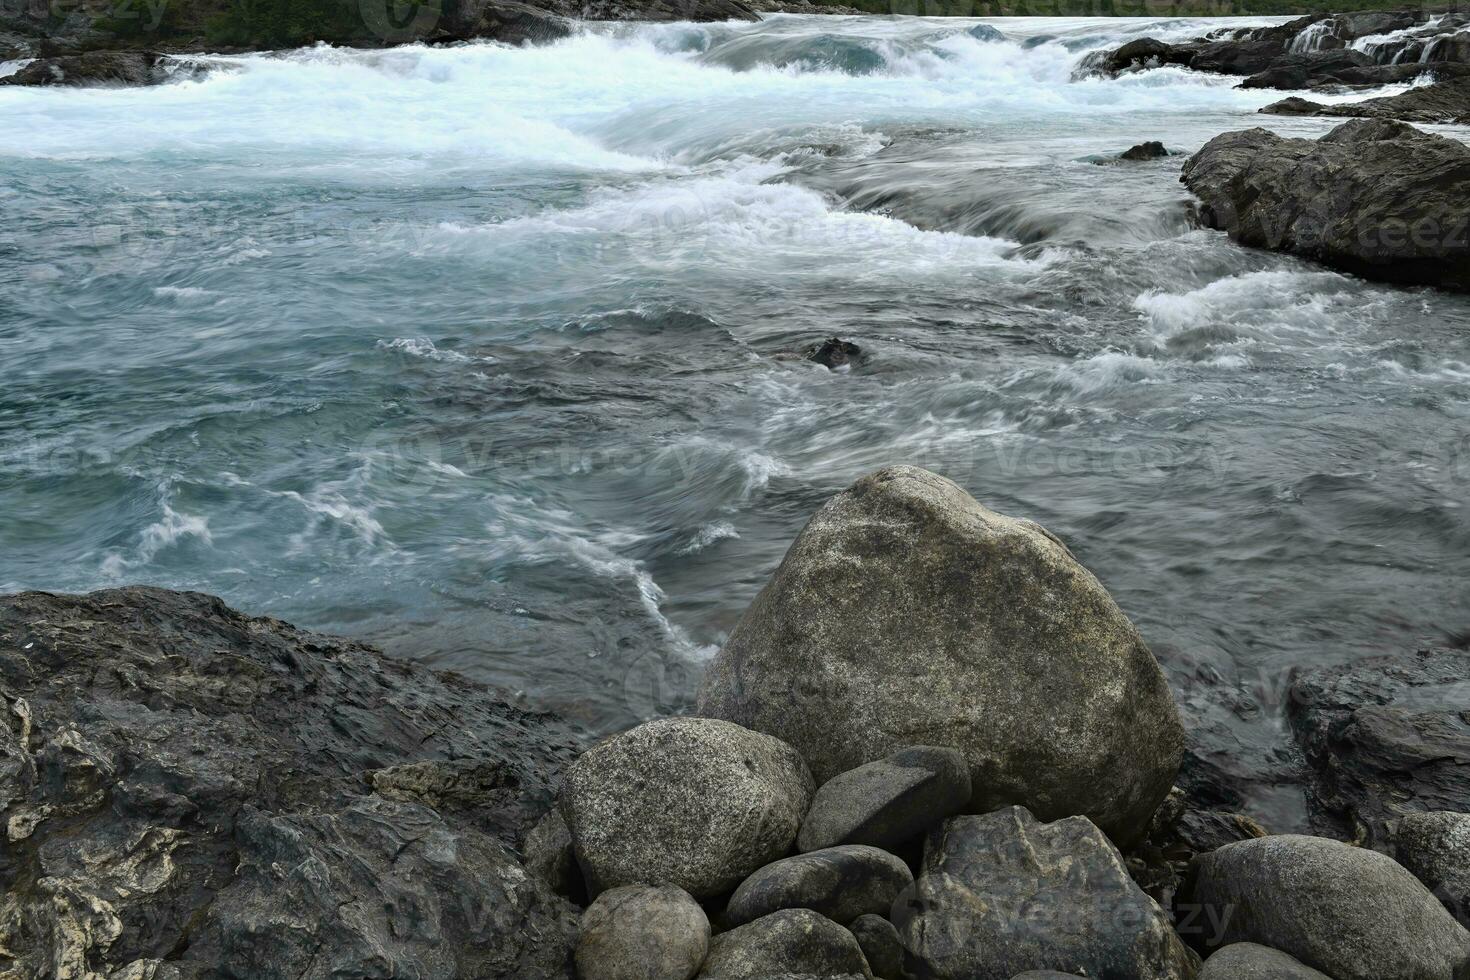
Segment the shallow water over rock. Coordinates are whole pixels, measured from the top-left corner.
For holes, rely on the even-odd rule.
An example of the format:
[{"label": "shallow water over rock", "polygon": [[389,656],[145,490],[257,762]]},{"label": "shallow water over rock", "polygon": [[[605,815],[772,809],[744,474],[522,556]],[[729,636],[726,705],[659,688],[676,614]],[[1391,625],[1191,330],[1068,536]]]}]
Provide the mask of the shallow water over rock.
[{"label": "shallow water over rock", "polygon": [[[548,47],[305,51],[221,59],[237,70],[137,90],[0,90],[0,198],[7,218],[0,236],[0,587],[82,590],[129,581],[208,590],[247,610],[368,638],[395,652],[506,685],[604,731],[688,706],[701,669],[815,507],[859,476],[887,463],[919,463],[954,479],[992,509],[1046,524],[1101,578],[1159,655],[1199,743],[1222,764],[1256,776],[1247,808],[1279,831],[1299,820],[1299,792],[1270,785],[1290,742],[1281,723],[1289,671],[1437,641],[1470,625],[1463,587],[1470,574],[1470,298],[1364,283],[1288,257],[1244,250],[1191,225],[1177,157],[1119,167],[1093,164],[1147,139],[1190,153],[1221,131],[1257,125],[1316,137],[1335,121],[1256,116],[1284,93],[1233,89],[1234,80],[1167,68],[1112,80],[1070,81],[1078,59],[1135,37],[1195,38],[1218,24],[1200,20],[991,20],[1002,41],[968,21],[774,16],[758,24],[598,25]],[[832,372],[799,354],[833,335],[860,345],[864,359]]]}]

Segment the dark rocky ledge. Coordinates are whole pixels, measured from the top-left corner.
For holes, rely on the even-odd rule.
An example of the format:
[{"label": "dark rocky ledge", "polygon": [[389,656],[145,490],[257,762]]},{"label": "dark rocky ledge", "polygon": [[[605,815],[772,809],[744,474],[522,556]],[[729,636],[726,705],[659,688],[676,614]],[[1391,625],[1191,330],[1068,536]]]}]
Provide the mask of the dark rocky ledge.
[{"label": "dark rocky ledge", "polygon": [[1203,202],[1198,214],[1205,225],[1222,230],[1242,244],[1301,255],[1365,277],[1409,284],[1426,284],[1470,291],[1470,149],[1464,143],[1388,120],[1352,120],[1318,140],[1284,138],[1261,128],[1229,133],[1214,138],[1186,163],[1181,179]]},{"label": "dark rocky ledge", "polygon": [[549,806],[557,776],[579,744],[571,731],[551,716],[524,711],[462,677],[390,659],[368,646],[237,613],[212,596],[132,587],[77,597],[28,592],[0,598],[0,805],[6,836],[0,857],[0,976],[174,980],[204,977],[568,977],[576,911],[519,867],[513,849],[532,820]]},{"label": "dark rocky ledge", "polygon": [[1087,58],[1080,73],[1114,75],[1173,65],[1206,72],[1245,77],[1240,88],[1339,91],[1415,81],[1427,75],[1430,84],[1395,97],[1370,100],[1358,105],[1322,105],[1299,98],[1286,99],[1261,111],[1279,114],[1390,118],[1423,123],[1461,123],[1470,118],[1470,13],[1407,10],[1310,15],[1279,26],[1243,29],[1222,29],[1188,42],[1174,44],[1146,37]]},{"label": "dark rocky ledge", "polygon": [[1323,104],[1297,97],[1291,97],[1264,107],[1260,111],[1265,114],[1357,118],[1380,118],[1427,124],[1470,124],[1470,75],[1456,77],[1427,86],[1415,88],[1397,95],[1370,99],[1355,103],[1339,104]]}]

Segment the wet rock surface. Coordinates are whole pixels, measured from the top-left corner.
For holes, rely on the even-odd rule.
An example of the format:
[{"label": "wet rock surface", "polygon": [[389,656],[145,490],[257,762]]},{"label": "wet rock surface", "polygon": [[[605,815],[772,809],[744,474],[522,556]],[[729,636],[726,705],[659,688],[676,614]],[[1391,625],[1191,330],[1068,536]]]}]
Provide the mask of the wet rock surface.
[{"label": "wet rock surface", "polygon": [[1029,970],[1059,968],[1094,977],[1193,978],[1198,958],[1182,943],[1162,909],[1131,881],[1120,854],[1094,824],[1079,816],[1043,824],[1019,806],[981,816],[955,816],[931,833],[913,898],[895,906],[894,919],[906,950],[924,977],[1011,977]]},{"label": "wet rock surface", "polygon": [[1301,255],[1366,277],[1404,283],[1420,283],[1460,290],[1470,289],[1470,148],[1458,141],[1386,120],[1353,120],[1318,140],[1286,139],[1261,128],[1224,134],[1212,140],[1185,164],[1181,180],[1201,199],[1200,220],[1209,227],[1221,229],[1242,244]]},{"label": "wet rock surface", "polygon": [[1387,849],[1391,840],[1390,823],[1414,811],[1461,811],[1470,797],[1470,719],[1465,715],[1467,680],[1470,676],[1470,651],[1437,646],[1406,655],[1371,657],[1345,666],[1313,669],[1299,675],[1290,689],[1288,721],[1307,762],[1309,797],[1323,832]]},{"label": "wet rock surface", "polygon": [[211,596],[133,587],[78,596],[25,593],[0,598],[0,793],[7,844],[0,851],[0,970],[22,977],[204,977],[225,976],[316,978],[376,975],[523,977],[569,977],[576,911],[522,869],[511,849],[551,800],[556,775],[579,748],[576,734],[549,715],[524,711],[465,678],[389,659],[371,647],[235,612]]}]

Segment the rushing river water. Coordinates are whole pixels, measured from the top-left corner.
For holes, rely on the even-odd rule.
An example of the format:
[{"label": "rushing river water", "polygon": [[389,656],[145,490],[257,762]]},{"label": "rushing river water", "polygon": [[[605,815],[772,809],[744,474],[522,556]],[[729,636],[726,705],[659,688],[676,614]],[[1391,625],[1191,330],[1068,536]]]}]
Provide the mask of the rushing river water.
[{"label": "rushing river water", "polygon": [[[0,517],[0,589],[86,590],[134,581],[216,592],[243,609],[368,638],[393,651],[508,686],[602,730],[687,706],[699,670],[821,500],[876,466],[906,460],[946,473],[996,510],[1041,520],[1100,575],[1164,661],[1191,726],[1248,772],[1266,771],[1284,749],[1280,693],[1289,669],[1438,641],[1469,627],[1470,299],[1373,285],[1191,228],[1177,159],[1103,167],[1095,161],[1147,138],[1190,152],[1218,132],[1257,124],[1315,136],[1331,121],[1255,116],[1282,93],[1234,90],[1231,80],[1166,69],[1116,80],[1070,80],[1084,51],[1143,34],[1194,37],[1212,22],[1008,20],[977,21],[780,17],[751,24],[599,26],[551,47],[303,51],[226,59],[208,78],[136,90],[0,90]],[[835,333],[862,345],[868,362],[839,373],[781,355]],[[1257,809],[1291,811],[1263,786]]]}]

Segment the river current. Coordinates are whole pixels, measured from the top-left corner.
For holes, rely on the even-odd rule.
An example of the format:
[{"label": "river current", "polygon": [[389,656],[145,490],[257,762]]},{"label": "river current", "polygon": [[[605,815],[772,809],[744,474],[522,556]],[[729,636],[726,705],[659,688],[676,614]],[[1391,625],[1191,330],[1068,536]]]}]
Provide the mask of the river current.
[{"label": "river current", "polygon": [[[1291,669],[1464,637],[1470,622],[1470,298],[1366,283],[1293,258],[1242,249],[1190,223],[1179,158],[1123,165],[1107,158],[1144,139],[1189,153],[1220,132],[1259,124],[1293,135],[1320,135],[1334,121],[1256,116],[1281,94],[1169,67],[1113,80],[1072,78],[1084,53],[1137,36],[1195,37],[1221,21],[998,19],[992,21],[774,16],[758,24],[595,25],[553,46],[305,50],[217,59],[210,75],[142,90],[0,90],[0,588],[78,591],[134,582],[209,591],[246,610],[349,635],[514,690],[599,732],[688,707],[700,670],[816,506],[861,474],[891,462],[919,463],[953,478],[994,509],[1045,523],[1108,585],[1165,665],[1190,726],[1218,758],[1261,783],[1251,806],[1289,828],[1301,808],[1265,774],[1289,764],[1281,703]],[[789,355],[834,334],[861,345],[866,361],[836,372]]]}]

